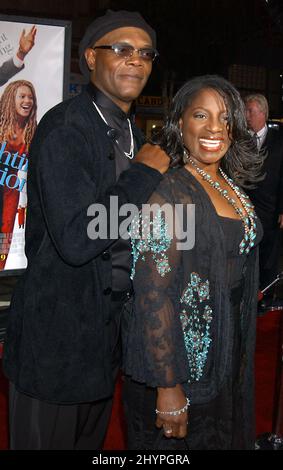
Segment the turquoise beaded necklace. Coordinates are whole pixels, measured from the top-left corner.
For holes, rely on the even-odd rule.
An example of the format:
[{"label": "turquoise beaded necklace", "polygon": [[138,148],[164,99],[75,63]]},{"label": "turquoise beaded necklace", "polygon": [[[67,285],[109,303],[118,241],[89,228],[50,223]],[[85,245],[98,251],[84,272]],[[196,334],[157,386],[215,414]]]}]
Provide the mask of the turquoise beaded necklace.
[{"label": "turquoise beaded necklace", "polygon": [[250,202],[248,196],[242,192],[238,186],[236,186],[232,179],[227,176],[220,167],[219,170],[221,175],[240,200],[245,210],[246,214],[244,213],[243,209],[238,207],[236,203],[235,199],[229,196],[227,189],[222,189],[219,182],[213,180],[209,174],[202,169],[198,167],[194,160],[190,156],[187,161],[192,165],[203,180],[208,182],[213,188],[219,192],[222,197],[226,199],[229,204],[233,207],[235,211],[240,217],[244,227],[244,237],[239,246],[239,254],[248,253],[254,245],[254,241],[256,237],[256,218],[254,207]]}]

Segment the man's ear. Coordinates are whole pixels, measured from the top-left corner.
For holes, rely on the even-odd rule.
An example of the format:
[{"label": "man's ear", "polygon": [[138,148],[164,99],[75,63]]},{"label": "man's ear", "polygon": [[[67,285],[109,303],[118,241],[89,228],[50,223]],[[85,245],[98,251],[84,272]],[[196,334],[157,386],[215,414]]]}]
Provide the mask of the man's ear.
[{"label": "man's ear", "polygon": [[96,51],[90,48],[87,48],[84,53],[84,54],[88,67],[91,71],[94,70],[95,67]]}]

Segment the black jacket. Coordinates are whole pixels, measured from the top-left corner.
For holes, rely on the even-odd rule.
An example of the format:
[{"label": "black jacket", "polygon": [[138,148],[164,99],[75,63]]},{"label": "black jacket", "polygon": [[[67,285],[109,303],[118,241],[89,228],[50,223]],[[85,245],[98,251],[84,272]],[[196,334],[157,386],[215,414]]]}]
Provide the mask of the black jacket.
[{"label": "black jacket", "polygon": [[[109,319],[112,268],[111,259],[110,239],[90,240],[86,229],[91,219],[87,214],[88,207],[94,203],[101,203],[108,208],[111,195],[118,196],[120,205],[128,202],[139,205],[147,200],[162,178],[160,173],[142,164],[134,164],[115,181],[115,165],[113,147],[113,133],[98,115],[87,92],[55,107],[44,116],[39,125],[31,147],[28,180],[28,202],[26,237],[26,253],[28,260],[27,270],[18,282],[12,299],[4,351],[4,371],[20,391],[40,399],[58,403],[87,402],[107,397],[113,392],[113,384],[109,340],[106,333],[106,326]],[[135,127],[134,132],[136,140],[141,144],[141,133]]]},{"label": "black jacket", "polygon": [[263,172],[266,173],[265,179],[257,184],[257,188],[249,191],[249,195],[255,206],[257,214],[265,227],[278,227],[278,215],[283,213],[283,132],[269,128],[264,142],[263,143],[262,148],[267,151],[267,156],[264,162],[263,168]]},{"label": "black jacket", "polygon": [[24,63],[21,67],[17,67],[14,65],[13,58],[11,58],[6,61],[0,66],[0,86],[2,86],[11,78],[19,72],[24,68]]}]

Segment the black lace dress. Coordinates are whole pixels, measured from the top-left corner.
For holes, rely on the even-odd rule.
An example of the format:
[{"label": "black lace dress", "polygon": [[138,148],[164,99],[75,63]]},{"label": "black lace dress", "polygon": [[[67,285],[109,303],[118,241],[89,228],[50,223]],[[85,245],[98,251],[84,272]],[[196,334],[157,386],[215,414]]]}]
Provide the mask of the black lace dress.
[{"label": "black lace dress", "polygon": [[[243,290],[243,271],[247,257],[244,255],[239,255],[238,247],[243,237],[244,231],[243,226],[241,221],[219,216],[219,221],[225,238],[227,242],[226,246],[227,250],[227,282],[230,292],[230,299],[231,305],[230,314],[234,332],[231,362],[231,373],[227,374],[222,387],[217,396],[207,404],[199,405],[192,405],[189,411],[189,431],[186,443],[190,449],[245,449],[246,447],[243,436],[243,399],[241,391],[241,384],[243,380],[242,374],[245,366],[245,357],[242,352],[242,340],[240,304]],[[185,387],[189,397],[189,385]]]},{"label": "black lace dress", "polygon": [[[166,227],[158,215],[152,225],[161,225],[161,236],[159,242],[133,243],[134,262],[133,279],[135,293],[134,308],[124,332],[124,369],[126,376],[124,391],[124,402],[128,425],[128,445],[130,449],[252,449],[254,444],[253,383],[253,361],[258,277],[256,248],[244,255],[239,255],[239,246],[244,234],[242,221],[218,216],[208,196],[198,181],[184,169],[170,171],[150,199],[149,203],[168,204],[195,204],[195,239],[189,248],[178,250],[177,239],[167,237]],[[156,387],[173,386],[181,382],[190,400],[188,434],[186,440],[167,439],[155,426]],[[184,211],[184,226],[189,227],[193,220],[188,212]],[[257,245],[262,235],[259,223],[255,245]]]}]

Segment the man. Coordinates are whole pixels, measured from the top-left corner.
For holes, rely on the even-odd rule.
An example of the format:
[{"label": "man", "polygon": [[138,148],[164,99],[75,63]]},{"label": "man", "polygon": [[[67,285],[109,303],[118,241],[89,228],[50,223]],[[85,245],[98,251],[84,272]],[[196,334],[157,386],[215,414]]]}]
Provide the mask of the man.
[{"label": "man", "polygon": [[[254,94],[245,97],[247,122],[251,133],[257,141],[257,147],[266,151],[267,155],[264,164],[263,171],[266,175],[264,179],[257,184],[257,188],[249,192],[251,199],[255,206],[257,214],[262,222],[264,234],[260,247],[260,288],[262,289],[269,285],[275,278],[278,273],[278,265],[280,253],[280,231],[283,227],[283,132],[267,127],[268,111],[268,103],[265,97],[260,94]],[[272,302],[274,293],[273,289],[269,289],[265,297],[264,305],[268,307]]]},{"label": "man", "polygon": [[[105,210],[108,230],[111,217],[119,222],[118,210],[125,202],[141,207],[161,180],[170,160],[160,148],[147,145],[142,148],[131,165],[131,158],[142,141],[140,133],[130,119],[129,113],[132,102],[141,92],[151,72],[155,51],[155,33],[138,13],[108,11],[106,15],[95,20],[88,29],[80,45],[80,67],[92,82],[82,94],[55,107],[40,122],[31,150],[28,186],[28,202],[26,233],[26,249],[28,268],[20,280],[13,296],[4,355],[4,368],[11,383],[10,403],[11,447],[15,449],[101,449],[110,415],[113,390],[120,359],[119,325],[122,307],[131,294],[129,274],[131,266],[129,241],[107,236],[91,240],[87,234],[89,221],[88,210],[93,203],[99,203]],[[111,196],[117,204],[117,210],[110,211]]]},{"label": "man", "polygon": [[28,33],[25,32],[25,28],[22,32],[19,41],[19,46],[16,54],[12,57],[3,63],[0,67],[0,86],[4,85],[7,81],[24,68],[24,61],[25,57],[30,51],[34,45],[35,42],[36,28],[34,24]]}]

